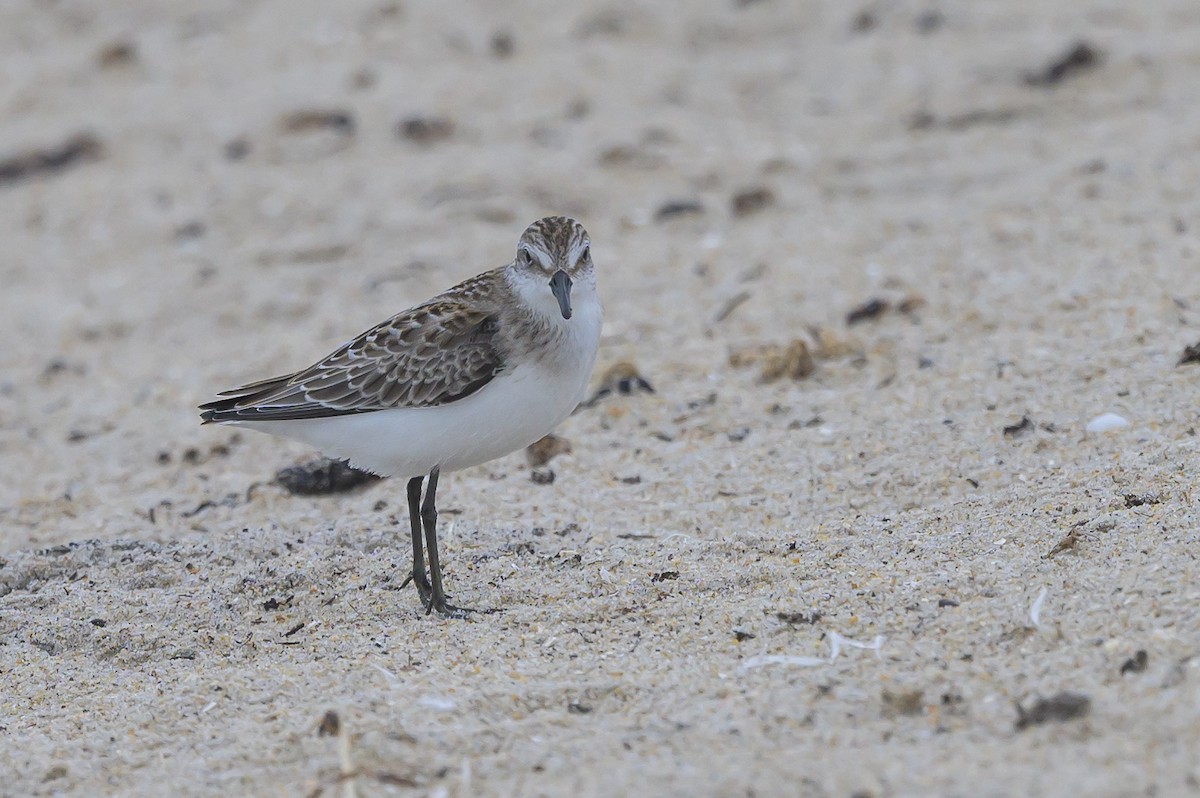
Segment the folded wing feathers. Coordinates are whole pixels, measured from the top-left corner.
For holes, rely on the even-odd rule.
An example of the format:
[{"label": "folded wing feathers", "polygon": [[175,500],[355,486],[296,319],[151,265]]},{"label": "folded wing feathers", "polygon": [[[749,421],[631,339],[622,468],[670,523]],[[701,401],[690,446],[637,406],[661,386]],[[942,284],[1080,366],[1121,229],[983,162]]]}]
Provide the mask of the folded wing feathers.
[{"label": "folded wing feathers", "polygon": [[244,419],[290,419],[313,418],[394,408],[434,406],[463,398],[482,388],[504,366],[495,336],[499,328],[494,316],[445,300],[428,303],[398,316],[351,341],[314,366],[291,375],[263,380],[219,394],[223,398],[200,407],[203,420],[214,422]]}]

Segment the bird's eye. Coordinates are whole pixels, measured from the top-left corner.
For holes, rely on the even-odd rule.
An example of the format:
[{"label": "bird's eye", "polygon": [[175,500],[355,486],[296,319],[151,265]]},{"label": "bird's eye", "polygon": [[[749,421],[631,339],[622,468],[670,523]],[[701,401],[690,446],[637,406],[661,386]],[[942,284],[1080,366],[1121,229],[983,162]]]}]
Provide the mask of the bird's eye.
[{"label": "bird's eye", "polygon": [[579,258],[579,262],[586,262],[590,257],[590,245],[586,245],[583,249]]},{"label": "bird's eye", "polygon": [[522,248],[519,251],[518,256],[519,262],[524,266],[533,266],[533,257],[531,252],[528,249]]}]

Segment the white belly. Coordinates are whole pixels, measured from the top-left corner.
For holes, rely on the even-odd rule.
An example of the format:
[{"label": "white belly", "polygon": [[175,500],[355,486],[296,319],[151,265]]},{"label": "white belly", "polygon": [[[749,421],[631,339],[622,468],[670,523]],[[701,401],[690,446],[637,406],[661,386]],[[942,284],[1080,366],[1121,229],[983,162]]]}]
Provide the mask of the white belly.
[{"label": "white belly", "polygon": [[444,406],[394,409],[302,420],[231,422],[239,426],[304,441],[332,457],[349,459],[352,466],[386,476],[410,478],[430,473],[436,466],[447,472],[478,465],[526,447],[547,434],[572,413],[586,393],[599,336],[599,310],[597,306],[594,323],[580,319],[573,328],[580,334],[567,337],[562,356],[551,363],[534,361],[508,368],[476,393]]}]

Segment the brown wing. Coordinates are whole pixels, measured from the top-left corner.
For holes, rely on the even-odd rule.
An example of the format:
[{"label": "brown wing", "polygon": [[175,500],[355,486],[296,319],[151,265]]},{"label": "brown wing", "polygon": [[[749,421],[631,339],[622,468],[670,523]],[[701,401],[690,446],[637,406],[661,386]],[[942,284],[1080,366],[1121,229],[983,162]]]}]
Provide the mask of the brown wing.
[{"label": "brown wing", "polygon": [[223,398],[199,407],[204,421],[308,419],[402,407],[430,407],[455,401],[478,391],[503,368],[503,358],[496,341],[498,322],[494,314],[453,299],[441,299],[413,308],[360,335],[318,363],[296,374],[260,381],[220,394]]}]

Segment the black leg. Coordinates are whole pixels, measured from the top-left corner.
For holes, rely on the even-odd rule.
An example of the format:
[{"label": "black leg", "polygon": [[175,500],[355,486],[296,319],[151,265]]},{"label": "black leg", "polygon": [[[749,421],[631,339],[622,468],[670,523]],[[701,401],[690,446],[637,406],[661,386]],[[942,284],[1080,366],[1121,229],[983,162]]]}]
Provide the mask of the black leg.
[{"label": "black leg", "polygon": [[430,473],[421,512],[421,519],[424,525],[426,544],[428,551],[431,585],[431,595],[427,605],[427,614],[435,610],[443,615],[455,617],[464,617],[465,611],[447,603],[443,587],[437,543],[436,526],[437,517],[436,504],[436,492],[440,471],[438,467]]},{"label": "black leg", "polygon": [[416,477],[407,482],[407,497],[409,510],[413,552],[413,562],[412,571],[408,580],[414,582],[423,605],[430,603],[432,589],[426,573],[422,538],[421,499],[421,493],[424,477]]}]

